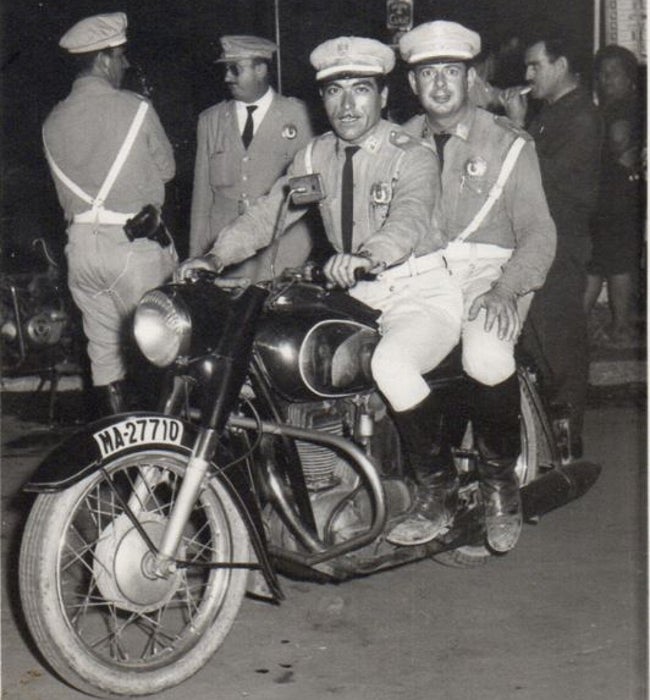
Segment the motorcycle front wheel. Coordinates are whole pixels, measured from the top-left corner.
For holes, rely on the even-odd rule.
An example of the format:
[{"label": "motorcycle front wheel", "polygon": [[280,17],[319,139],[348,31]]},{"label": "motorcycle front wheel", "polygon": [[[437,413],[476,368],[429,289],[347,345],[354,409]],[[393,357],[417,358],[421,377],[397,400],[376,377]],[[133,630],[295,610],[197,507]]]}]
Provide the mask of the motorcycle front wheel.
[{"label": "motorcycle front wheel", "polygon": [[201,492],[183,532],[178,559],[184,562],[163,579],[152,573],[152,555],[143,533],[158,547],[190,456],[164,447],[110,459],[103,468],[61,493],[39,495],[28,519],[21,546],[19,576],[22,606],[36,645],[52,668],[69,684],[91,695],[150,695],[179,684],[200,669],[223,642],[236,617],[246,590],[247,572],[245,568],[210,568],[209,564],[247,563],[251,560],[248,533],[234,502],[223,486],[212,479]]}]

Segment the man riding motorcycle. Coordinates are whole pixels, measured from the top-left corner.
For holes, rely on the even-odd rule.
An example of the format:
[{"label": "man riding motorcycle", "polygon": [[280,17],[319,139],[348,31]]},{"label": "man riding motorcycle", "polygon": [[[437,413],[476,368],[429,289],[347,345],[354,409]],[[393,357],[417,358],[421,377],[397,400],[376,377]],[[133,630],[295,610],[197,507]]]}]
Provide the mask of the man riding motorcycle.
[{"label": "man riding motorcycle", "polygon": [[[377,41],[358,37],[342,37],[320,44],[310,55],[332,131],[314,140],[296,155],[287,176],[318,172],[323,178],[327,197],[319,204],[327,236],[337,253],[325,263],[325,276],[380,312],[382,338],[372,357],[372,375],[393,409],[418,485],[418,507],[427,511],[427,530],[409,544],[416,544],[433,539],[451,520],[457,480],[449,449],[443,449],[436,426],[440,426],[439,407],[422,375],[435,367],[449,351],[432,352],[436,335],[444,328],[445,334],[459,338],[462,300],[449,283],[449,276],[441,256],[442,238],[431,225],[432,211],[439,193],[439,171],[433,150],[380,117],[388,97],[384,79],[395,64],[394,51]],[[197,266],[217,270],[246,258],[270,242],[286,185],[285,177],[276,183],[270,194],[223,231],[209,255],[185,262],[179,274]],[[375,281],[355,282],[355,269],[383,271]],[[287,226],[304,214],[306,209],[293,209],[288,212]]]}]

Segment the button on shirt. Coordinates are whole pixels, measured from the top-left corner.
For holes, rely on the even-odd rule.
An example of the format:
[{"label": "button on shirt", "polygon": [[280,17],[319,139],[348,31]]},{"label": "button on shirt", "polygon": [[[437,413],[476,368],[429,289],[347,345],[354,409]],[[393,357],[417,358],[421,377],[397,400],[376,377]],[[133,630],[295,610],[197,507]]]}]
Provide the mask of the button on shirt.
[{"label": "button on shirt", "polygon": [[[96,76],[84,76],[74,81],[70,95],[52,110],[43,127],[44,138],[55,162],[61,170],[89,195],[96,196],[124,140],[141,101],[134,93],[114,88],[108,81]],[[154,110],[150,105],[139,133],[119,175],[106,200],[105,207],[113,211],[129,213],[138,211],[147,204],[162,206],[164,199],[164,184],[176,174],[172,147]],[[59,200],[68,221],[75,215],[88,210],[90,206],[54,177]]]},{"label": "button on shirt", "polygon": [[[553,259],[555,251],[555,227],[546,202],[534,144],[530,137],[506,119],[472,107],[465,118],[451,131],[452,136],[445,145],[442,175],[442,196],[435,213],[435,220],[447,242],[452,241],[467,227],[484,203],[492,186],[496,181],[507,152],[517,136],[521,135],[528,140],[521,152],[501,195],[477,231],[468,238],[466,242],[487,243],[515,250],[505,267],[499,284],[518,294],[523,294],[541,286]],[[407,132],[434,142],[424,115],[419,115],[403,126]]]},{"label": "button on shirt", "polygon": [[[444,243],[441,234],[431,226],[433,208],[439,196],[439,175],[437,161],[432,149],[405,134],[394,124],[381,120],[361,143],[353,160],[354,174],[354,200],[352,252],[368,253],[375,262],[383,262],[390,265],[407,258],[412,253],[418,256],[440,249]],[[270,242],[278,212],[286,190],[287,178],[280,178],[269,194],[261,199],[244,215],[224,229],[212,250],[226,266],[247,258]],[[341,181],[347,143],[340,140],[332,131],[314,140],[311,154],[312,172],[322,174],[326,196],[319,205],[327,237],[337,252],[343,252],[341,229]],[[307,174],[306,154],[304,149],[295,156],[286,177]],[[286,222],[287,227],[304,215],[307,208],[290,208]]]}]

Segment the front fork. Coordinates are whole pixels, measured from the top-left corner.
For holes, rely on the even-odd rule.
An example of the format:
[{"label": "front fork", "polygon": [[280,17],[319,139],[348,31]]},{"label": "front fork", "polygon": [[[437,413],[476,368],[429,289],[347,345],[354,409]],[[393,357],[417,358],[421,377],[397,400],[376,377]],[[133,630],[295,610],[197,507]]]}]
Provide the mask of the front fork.
[{"label": "front fork", "polygon": [[201,489],[219,438],[215,429],[203,429],[199,435],[193,450],[159,548],[154,558],[153,571],[154,575],[163,578],[171,574],[175,569],[175,556],[181,541],[185,526],[188,521]]}]

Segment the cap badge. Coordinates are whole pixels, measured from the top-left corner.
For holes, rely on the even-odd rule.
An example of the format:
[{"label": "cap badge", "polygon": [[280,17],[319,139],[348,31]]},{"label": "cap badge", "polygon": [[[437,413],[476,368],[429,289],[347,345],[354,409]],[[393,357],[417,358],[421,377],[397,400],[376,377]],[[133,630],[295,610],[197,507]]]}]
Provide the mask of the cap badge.
[{"label": "cap badge", "polygon": [[478,178],[484,176],[487,171],[487,163],[481,156],[476,156],[471,158],[466,162],[465,166],[465,170],[466,174],[470,177]]},{"label": "cap badge", "polygon": [[281,133],[282,137],[288,140],[292,140],[296,138],[298,133],[297,127],[293,124],[289,123],[284,125]]},{"label": "cap badge", "polygon": [[341,39],[337,44],[336,48],[339,55],[343,56],[348,54],[349,52],[349,42],[346,40]]}]

